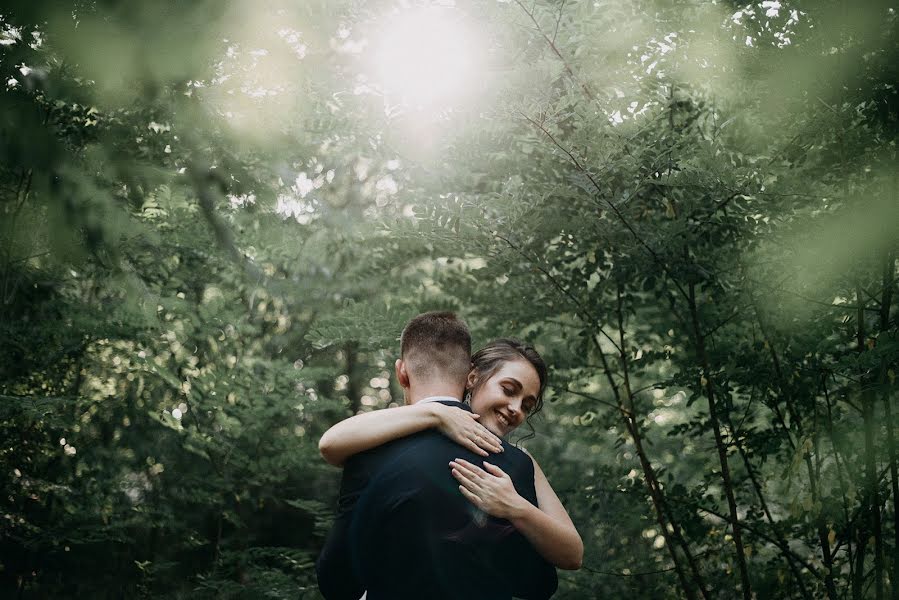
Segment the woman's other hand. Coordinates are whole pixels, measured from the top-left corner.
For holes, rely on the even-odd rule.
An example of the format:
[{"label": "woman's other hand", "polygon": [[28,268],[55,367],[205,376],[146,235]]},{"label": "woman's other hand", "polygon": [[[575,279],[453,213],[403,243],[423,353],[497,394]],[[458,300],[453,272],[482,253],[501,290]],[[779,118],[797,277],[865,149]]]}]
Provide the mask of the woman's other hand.
[{"label": "woman's other hand", "polygon": [[449,463],[454,477],[460,482],[460,492],[478,508],[486,513],[498,518],[513,519],[522,513],[528,502],[518,494],[511,479],[502,469],[485,461],[484,463],[486,470],[462,459],[457,459]]},{"label": "woman's other hand", "polygon": [[501,439],[492,433],[477,421],[480,416],[460,408],[436,403],[431,403],[439,422],[437,429],[452,440],[478,455],[483,456],[488,456],[490,452],[497,453],[503,451]]}]

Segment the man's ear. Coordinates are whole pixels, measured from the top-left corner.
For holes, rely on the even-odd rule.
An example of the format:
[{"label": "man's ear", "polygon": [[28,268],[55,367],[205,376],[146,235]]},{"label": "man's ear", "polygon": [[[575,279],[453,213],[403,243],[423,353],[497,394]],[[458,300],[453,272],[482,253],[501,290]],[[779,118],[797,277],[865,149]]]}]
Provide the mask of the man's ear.
[{"label": "man's ear", "polygon": [[395,371],[397,378],[398,382],[402,388],[407,389],[410,387],[410,383],[408,374],[406,368],[405,362],[401,359],[397,359],[395,363]]}]

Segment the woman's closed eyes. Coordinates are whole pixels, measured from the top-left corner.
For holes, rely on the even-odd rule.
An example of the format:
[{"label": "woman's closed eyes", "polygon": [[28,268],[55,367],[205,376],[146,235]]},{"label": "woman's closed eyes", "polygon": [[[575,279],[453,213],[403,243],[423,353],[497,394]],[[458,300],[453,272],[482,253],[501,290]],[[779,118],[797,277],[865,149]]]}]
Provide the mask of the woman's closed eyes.
[{"label": "woman's closed eyes", "polygon": [[[521,389],[521,384],[514,380],[500,383],[504,392],[507,397],[514,397]],[[521,406],[521,410],[526,414],[530,414],[534,409],[536,405],[536,400],[529,396],[523,400]]]}]

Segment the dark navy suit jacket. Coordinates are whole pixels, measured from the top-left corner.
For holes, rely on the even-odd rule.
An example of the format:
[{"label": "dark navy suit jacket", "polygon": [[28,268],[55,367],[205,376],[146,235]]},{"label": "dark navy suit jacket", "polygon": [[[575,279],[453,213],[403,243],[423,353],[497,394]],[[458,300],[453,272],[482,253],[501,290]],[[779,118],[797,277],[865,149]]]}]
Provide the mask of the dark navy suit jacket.
[{"label": "dark navy suit jacket", "polygon": [[[320,590],[327,600],[357,600],[368,589],[368,600],[440,599],[499,600],[517,597],[532,600],[548,599],[557,589],[556,570],[536,553],[532,545],[506,521],[483,514],[461,495],[447,463],[459,457],[479,465],[484,460],[435,431],[424,431],[353,456],[344,467],[337,518],[316,565]],[[488,460],[508,473],[520,495],[536,505],[533,462],[524,452],[504,442],[504,453],[490,455]],[[468,410],[462,403],[444,402]]]}]

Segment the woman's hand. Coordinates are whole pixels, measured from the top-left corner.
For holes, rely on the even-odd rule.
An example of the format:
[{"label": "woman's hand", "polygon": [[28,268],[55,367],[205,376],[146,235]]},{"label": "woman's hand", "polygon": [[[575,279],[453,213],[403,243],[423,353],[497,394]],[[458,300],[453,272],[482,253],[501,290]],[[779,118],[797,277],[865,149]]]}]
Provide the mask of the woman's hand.
[{"label": "woman's hand", "polygon": [[436,403],[431,403],[439,422],[437,429],[452,440],[478,455],[488,456],[490,452],[498,453],[503,451],[501,439],[492,433],[485,427],[476,421],[480,416],[460,408]]},{"label": "woman's hand", "polygon": [[464,496],[483,512],[499,518],[512,519],[520,515],[529,503],[518,494],[510,477],[500,468],[485,461],[486,470],[462,459],[457,459],[449,463],[452,469],[452,474],[460,483],[460,490]]}]

